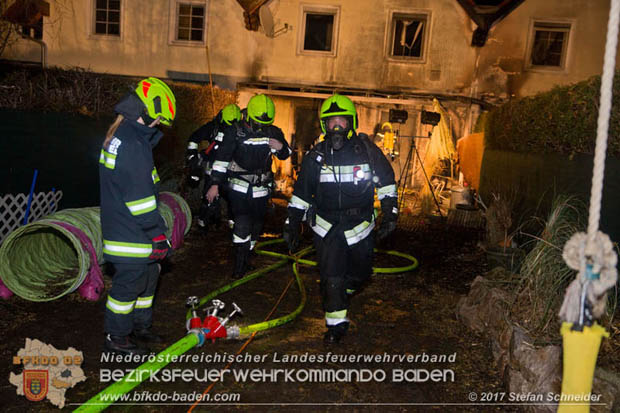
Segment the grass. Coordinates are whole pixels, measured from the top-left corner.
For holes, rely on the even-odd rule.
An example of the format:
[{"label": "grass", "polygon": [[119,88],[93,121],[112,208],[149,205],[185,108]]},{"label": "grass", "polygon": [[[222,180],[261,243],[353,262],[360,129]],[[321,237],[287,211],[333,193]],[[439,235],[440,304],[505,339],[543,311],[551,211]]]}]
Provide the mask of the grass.
[{"label": "grass", "polygon": [[[559,195],[554,199],[551,210],[546,220],[537,219],[541,227],[540,235],[525,234],[530,240],[531,249],[525,258],[521,268],[519,282],[518,291],[513,308],[516,318],[534,335],[544,340],[554,341],[559,339],[559,319],[557,315],[563,300],[566,288],[578,273],[567,266],[562,256],[564,245],[575,232],[585,232],[587,221],[587,212],[586,205],[579,199],[573,196]],[[617,291],[611,291],[607,312],[603,323],[610,326],[613,324],[613,317],[617,303]]]}]

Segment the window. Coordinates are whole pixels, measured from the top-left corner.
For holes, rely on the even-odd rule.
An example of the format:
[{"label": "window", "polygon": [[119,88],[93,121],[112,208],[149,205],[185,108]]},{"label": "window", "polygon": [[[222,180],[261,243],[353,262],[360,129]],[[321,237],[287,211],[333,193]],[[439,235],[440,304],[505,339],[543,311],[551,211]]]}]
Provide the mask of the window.
[{"label": "window", "polygon": [[428,33],[428,23],[429,19],[427,14],[416,14],[396,13],[392,13],[389,29],[390,28],[388,47],[388,55],[392,58],[406,60],[417,60],[422,61],[424,58],[426,38]]},{"label": "window", "polygon": [[113,36],[120,37],[120,0],[95,0],[95,15],[94,34],[99,35]]},{"label": "window", "polygon": [[339,18],[339,7],[327,6],[318,6],[302,5],[301,18],[301,28],[298,46],[298,53],[305,54],[316,55],[335,56],[337,47],[337,38]]},{"label": "window", "polygon": [[554,23],[534,22],[531,37],[531,48],[529,61],[529,65],[533,68],[563,69],[565,65],[567,48],[571,26],[567,23]]},{"label": "window", "polygon": [[172,17],[170,21],[169,43],[172,44],[187,46],[202,46],[206,44],[206,40],[207,34],[206,30],[207,26],[207,4],[206,0],[170,0],[170,12]]},{"label": "window", "polygon": [[202,42],[204,37],[204,31],[205,9],[204,5],[196,5],[185,3],[178,3],[177,28],[176,40],[187,41],[195,41]]},{"label": "window", "polygon": [[313,51],[331,51],[332,47],[334,19],[335,16],[331,14],[319,14],[307,13],[304,40],[304,50]]}]

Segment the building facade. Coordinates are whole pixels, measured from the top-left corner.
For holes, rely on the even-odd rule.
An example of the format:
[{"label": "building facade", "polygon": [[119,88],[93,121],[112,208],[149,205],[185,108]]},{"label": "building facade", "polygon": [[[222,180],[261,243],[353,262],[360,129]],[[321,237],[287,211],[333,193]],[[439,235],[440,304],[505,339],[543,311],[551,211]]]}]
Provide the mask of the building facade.
[{"label": "building facade", "polygon": [[[350,96],[358,106],[360,130],[374,135],[390,117],[390,109],[408,112],[408,120],[394,119],[394,128],[401,137],[426,136],[430,128],[420,122],[421,110],[431,110],[433,98],[437,98],[450,116],[449,124],[456,139],[470,133],[480,110],[508,99],[531,95],[558,85],[573,83],[601,73],[609,6],[608,0],[307,0],[48,0],[49,9],[36,28],[24,28],[24,35],[5,50],[3,58],[44,63],[49,66],[85,68],[96,72],[138,76],[155,76],[165,79],[206,82],[211,78],[217,86],[238,90],[242,107],[256,91],[273,96],[277,106],[276,122],[301,152],[313,141],[318,131],[317,111],[321,101],[335,91]],[[400,153],[408,152],[411,138],[401,138]],[[397,172],[403,167],[398,156],[394,161]],[[425,140],[417,137],[422,148]]]}]

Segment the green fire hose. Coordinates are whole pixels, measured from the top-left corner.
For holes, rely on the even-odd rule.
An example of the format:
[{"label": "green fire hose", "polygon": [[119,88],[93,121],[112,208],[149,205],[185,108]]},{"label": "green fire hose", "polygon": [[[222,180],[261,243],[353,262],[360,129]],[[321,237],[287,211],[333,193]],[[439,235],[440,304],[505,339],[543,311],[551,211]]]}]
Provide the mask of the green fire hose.
[{"label": "green fire hose", "polygon": [[[184,337],[153,357],[153,361],[146,362],[139,366],[130,374],[126,375],[119,381],[109,386],[76,409],[75,412],[86,412],[91,413],[100,412],[115,402],[142,382],[150,378],[152,374],[170,363],[172,357],[181,355],[204,341],[198,335],[191,332]],[[308,247],[298,252],[295,256],[265,250],[261,248],[271,245],[284,242],[283,238],[258,243],[255,249],[257,254],[279,258],[279,261],[209,293],[200,299],[198,307],[203,306],[216,296],[283,266],[290,260],[294,261],[293,270],[301,296],[300,303],[293,312],[279,318],[242,327],[238,330],[240,335],[247,335],[253,332],[266,330],[286,323],[297,317],[305,305],[306,301],[306,294],[304,286],[298,271],[298,264],[316,266],[317,262],[300,258],[314,251],[312,247]],[[418,267],[418,262],[416,258],[410,255],[395,251],[374,250],[407,259],[412,263],[406,266],[390,268],[373,268],[373,273],[400,273],[410,271]],[[187,314],[187,318],[191,318],[191,309]]]},{"label": "green fire hose", "polygon": [[121,400],[122,395],[127,393],[137,386],[143,381],[147,379],[155,372],[163,368],[170,362],[172,357],[181,355],[198,345],[200,340],[198,336],[193,334],[187,334],[187,335],[156,355],[153,361],[147,361],[135,369],[132,373],[135,373],[132,379],[128,380],[131,374],[125,375],[122,380],[116,382],[109,386],[85,403],[73,411],[78,412],[88,412],[90,413],[103,411],[111,404]]}]

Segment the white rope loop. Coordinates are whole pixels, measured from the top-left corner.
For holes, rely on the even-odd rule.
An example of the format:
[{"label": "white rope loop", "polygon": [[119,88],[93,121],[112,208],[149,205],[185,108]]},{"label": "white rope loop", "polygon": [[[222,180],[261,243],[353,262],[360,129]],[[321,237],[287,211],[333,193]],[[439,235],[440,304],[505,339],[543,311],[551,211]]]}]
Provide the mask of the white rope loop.
[{"label": "white rope loop", "polygon": [[[587,234],[581,233],[574,234],[564,247],[563,258],[569,267],[580,272],[567,289],[559,315],[564,321],[575,323],[583,321],[580,302],[582,290],[586,288],[585,294],[592,307],[592,314],[595,319],[599,317],[604,313],[606,302],[606,291],[615,285],[617,278],[617,256],[614,250],[613,244],[607,235],[599,231],[599,226],[606,152],[607,146],[609,123],[612,106],[612,97],[620,17],[620,0],[611,0],[600,92],[600,101],[597,125],[597,131],[589,211]],[[587,264],[591,265],[590,271],[595,274],[599,274],[599,279],[588,280],[587,269]]]}]

